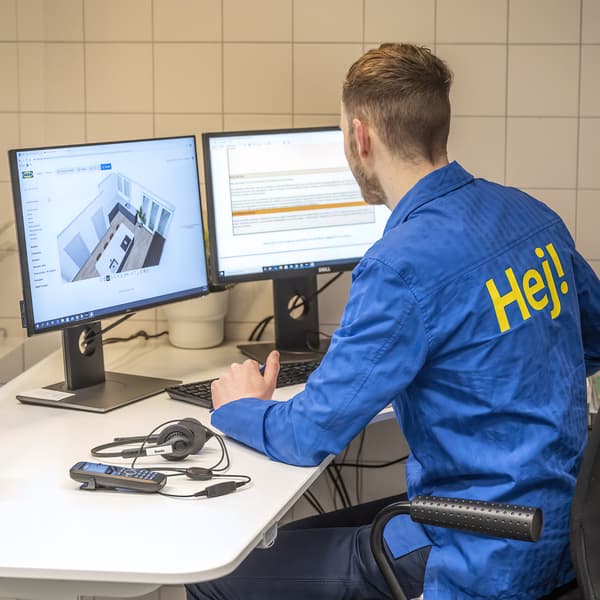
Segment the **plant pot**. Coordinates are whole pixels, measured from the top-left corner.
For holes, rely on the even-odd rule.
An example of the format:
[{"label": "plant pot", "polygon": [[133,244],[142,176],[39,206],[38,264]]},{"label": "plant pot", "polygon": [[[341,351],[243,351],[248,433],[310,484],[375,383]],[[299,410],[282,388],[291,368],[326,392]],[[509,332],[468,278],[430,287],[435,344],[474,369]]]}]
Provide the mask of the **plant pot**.
[{"label": "plant pot", "polygon": [[224,338],[224,320],[228,308],[229,290],[217,291],[204,296],[164,306],[164,309],[168,320],[169,340],[172,345],[182,348],[209,348],[221,344]]}]

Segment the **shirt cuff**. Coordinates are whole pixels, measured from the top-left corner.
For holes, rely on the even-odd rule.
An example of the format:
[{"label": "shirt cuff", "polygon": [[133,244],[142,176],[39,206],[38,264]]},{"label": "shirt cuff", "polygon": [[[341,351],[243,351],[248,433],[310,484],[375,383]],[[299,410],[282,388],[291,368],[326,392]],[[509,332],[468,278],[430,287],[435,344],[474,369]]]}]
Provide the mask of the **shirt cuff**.
[{"label": "shirt cuff", "polygon": [[215,410],[211,417],[211,424],[230,437],[251,447],[267,455],[264,439],[264,419],[270,408],[279,402],[271,400],[263,400],[255,398],[243,398],[224,405]]}]

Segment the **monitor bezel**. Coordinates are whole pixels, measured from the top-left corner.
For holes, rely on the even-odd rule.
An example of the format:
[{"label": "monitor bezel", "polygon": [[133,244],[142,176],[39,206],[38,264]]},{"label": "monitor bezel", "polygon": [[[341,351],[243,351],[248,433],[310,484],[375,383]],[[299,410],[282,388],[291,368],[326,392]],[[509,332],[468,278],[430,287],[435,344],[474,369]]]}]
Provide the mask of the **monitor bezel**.
[{"label": "monitor bezel", "polygon": [[333,125],[329,126],[299,127],[268,129],[204,132],[202,134],[203,164],[205,185],[206,186],[205,195],[209,244],[208,255],[211,281],[221,284],[293,278],[348,271],[352,270],[362,258],[362,255],[351,260],[332,261],[304,269],[296,269],[229,275],[220,274],[218,266],[218,253],[210,250],[214,248],[218,249],[216,231],[212,171],[210,162],[211,158],[210,139],[217,138],[243,136],[322,132],[329,131],[341,131],[339,126]]},{"label": "monitor bezel", "polygon": [[[22,324],[29,336],[67,329],[71,326],[80,326],[100,320],[163,306],[167,304],[204,296],[209,293],[211,280],[208,262],[208,252],[205,241],[205,226],[202,208],[202,192],[200,182],[198,163],[198,151],[195,134],[183,135],[83,143],[48,145],[37,147],[28,147],[8,149],[9,164],[19,259],[23,298],[20,313]],[[142,301],[142,306],[129,306],[79,320],[70,324],[62,323],[36,330],[33,309],[33,303],[30,274],[28,264],[28,253],[26,240],[20,183],[18,173],[18,165],[17,156],[19,152],[26,152],[44,150],[58,150],[66,148],[79,148],[97,146],[103,146],[167,140],[189,139],[193,141],[196,160],[196,174],[198,194],[200,205],[200,220],[202,228],[202,246],[204,250],[204,260],[207,278],[206,288],[194,288],[169,299],[161,298],[146,302]]]}]

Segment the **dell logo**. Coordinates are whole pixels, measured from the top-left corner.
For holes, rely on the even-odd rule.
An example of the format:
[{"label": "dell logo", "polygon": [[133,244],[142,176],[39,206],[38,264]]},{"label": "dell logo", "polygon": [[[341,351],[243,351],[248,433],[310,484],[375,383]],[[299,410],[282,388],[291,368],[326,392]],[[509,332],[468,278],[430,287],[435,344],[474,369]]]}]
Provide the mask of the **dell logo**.
[{"label": "dell logo", "polygon": [[326,273],[331,272],[331,267],[327,266],[321,266],[323,267],[318,267],[318,273]]}]

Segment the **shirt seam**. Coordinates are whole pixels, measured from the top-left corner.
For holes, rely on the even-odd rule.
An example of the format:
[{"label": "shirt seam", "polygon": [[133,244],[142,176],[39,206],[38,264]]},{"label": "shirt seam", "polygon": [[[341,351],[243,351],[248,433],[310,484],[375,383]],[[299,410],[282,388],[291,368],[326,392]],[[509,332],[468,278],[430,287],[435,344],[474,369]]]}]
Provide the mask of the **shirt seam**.
[{"label": "shirt seam", "polygon": [[364,262],[370,261],[379,263],[395,273],[402,281],[407,290],[408,290],[413,298],[416,305],[420,312],[427,339],[427,354],[433,346],[433,338],[428,325],[425,311],[415,292],[402,273],[400,272],[393,266],[388,263],[383,259],[379,257],[367,257]]},{"label": "shirt seam", "polygon": [[439,282],[433,287],[423,289],[423,299],[427,298],[436,293],[441,289],[458,279],[467,275],[489,262],[505,253],[514,247],[534,237],[545,230],[561,222],[560,218],[556,218],[551,222],[533,231],[529,235],[520,238],[504,246],[494,254],[490,254],[480,261],[471,265],[465,269]]},{"label": "shirt seam", "polygon": [[[394,319],[398,326],[394,329],[396,333],[388,337],[370,361],[371,366],[360,382],[357,386],[355,391],[345,404],[337,411],[335,419],[332,422],[332,426],[336,424],[341,414],[343,414],[347,406],[351,404],[361,392],[372,373],[375,366],[387,349],[402,333],[402,329],[408,317],[410,310],[406,307],[400,319]],[[423,316],[421,307],[412,290],[405,280],[403,276],[392,267],[379,259],[370,259],[378,262],[395,273],[400,277],[413,298],[421,316],[428,342],[427,351],[430,349],[430,342],[425,320]]]},{"label": "shirt seam", "polygon": [[[404,203],[405,208],[403,213],[399,213],[397,221],[389,230],[393,229],[401,225],[409,219],[412,214],[421,209],[424,205],[443,197],[462,188],[476,180],[475,176],[465,169],[458,162],[454,160],[440,170],[445,170],[454,165],[460,169],[455,175],[455,179],[451,184],[449,181],[443,190],[430,189],[428,194],[423,194],[424,197],[419,200],[420,189],[417,189],[422,180],[418,182],[407,194],[400,199],[398,206],[400,206]],[[407,201],[416,204],[416,206],[406,208]],[[408,194],[412,196],[407,199]],[[418,197],[413,198],[413,194]]]}]

